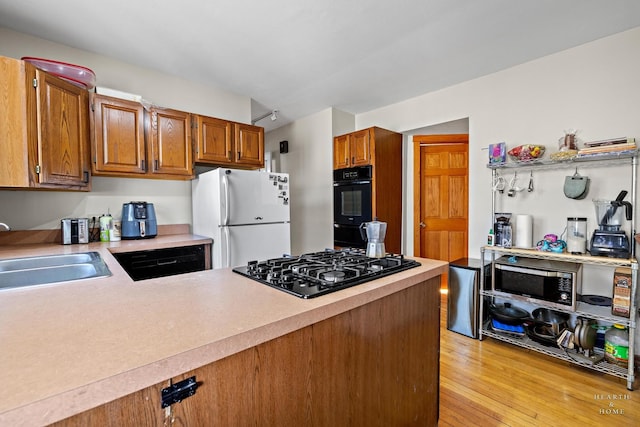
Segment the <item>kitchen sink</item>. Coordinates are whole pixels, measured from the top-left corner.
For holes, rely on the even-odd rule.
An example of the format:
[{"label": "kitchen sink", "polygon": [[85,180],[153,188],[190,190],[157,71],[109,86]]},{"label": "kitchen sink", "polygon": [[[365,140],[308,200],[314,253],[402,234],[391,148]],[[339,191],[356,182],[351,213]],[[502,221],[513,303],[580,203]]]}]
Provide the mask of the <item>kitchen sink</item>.
[{"label": "kitchen sink", "polygon": [[100,258],[96,252],[92,253],[80,253],[45,256],[38,256],[22,258],[0,260],[0,272],[22,270],[36,268],[40,268],[60,266],[83,263],[92,263],[96,258]]},{"label": "kitchen sink", "polygon": [[0,289],[14,288],[63,282],[84,279],[110,276],[111,272],[97,252],[80,253],[57,255],[28,257],[0,260]]}]

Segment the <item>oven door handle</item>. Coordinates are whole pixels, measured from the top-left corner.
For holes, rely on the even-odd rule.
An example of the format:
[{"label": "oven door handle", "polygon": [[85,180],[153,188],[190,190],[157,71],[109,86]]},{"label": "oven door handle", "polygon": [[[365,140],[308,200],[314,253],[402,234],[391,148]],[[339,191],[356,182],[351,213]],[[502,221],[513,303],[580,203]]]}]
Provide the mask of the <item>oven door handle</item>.
[{"label": "oven door handle", "polygon": [[371,180],[361,180],[357,181],[346,181],[334,182],[333,186],[337,187],[340,186],[359,185],[364,185],[371,184]]},{"label": "oven door handle", "polygon": [[519,267],[496,264],[494,268],[505,271],[509,271],[533,275],[548,277],[559,277],[562,273],[551,271],[544,271],[523,267]]}]

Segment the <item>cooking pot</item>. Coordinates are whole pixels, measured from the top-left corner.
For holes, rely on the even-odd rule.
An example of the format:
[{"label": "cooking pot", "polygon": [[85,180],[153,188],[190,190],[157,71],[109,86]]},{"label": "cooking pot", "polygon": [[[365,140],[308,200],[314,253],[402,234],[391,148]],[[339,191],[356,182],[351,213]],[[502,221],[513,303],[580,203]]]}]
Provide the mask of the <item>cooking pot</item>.
[{"label": "cooking pot", "polygon": [[595,319],[590,319],[578,317],[576,320],[576,325],[573,339],[575,344],[580,348],[586,350],[590,350],[594,348],[596,342],[597,334],[597,330],[592,326],[596,324]]},{"label": "cooking pot", "polygon": [[518,307],[514,307],[509,303],[505,303],[501,305],[491,304],[489,306],[489,310],[492,317],[499,321],[509,325],[519,325],[530,318],[530,314],[525,310]]},{"label": "cooking pot", "polygon": [[533,320],[539,328],[539,330],[546,332],[546,335],[550,335],[557,338],[568,325],[569,314],[555,311],[545,308],[536,308],[532,313]]}]

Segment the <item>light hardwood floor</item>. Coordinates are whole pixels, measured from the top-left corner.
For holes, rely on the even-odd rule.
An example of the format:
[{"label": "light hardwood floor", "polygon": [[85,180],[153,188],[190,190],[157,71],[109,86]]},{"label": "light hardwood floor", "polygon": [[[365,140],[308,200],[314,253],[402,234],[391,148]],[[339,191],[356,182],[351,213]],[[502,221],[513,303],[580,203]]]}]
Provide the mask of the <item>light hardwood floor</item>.
[{"label": "light hardwood floor", "polygon": [[640,390],[628,391],[624,380],[576,366],[560,360],[489,338],[479,341],[446,329],[446,294],[443,294],[441,316],[440,391],[439,426],[583,426],[640,426]]}]

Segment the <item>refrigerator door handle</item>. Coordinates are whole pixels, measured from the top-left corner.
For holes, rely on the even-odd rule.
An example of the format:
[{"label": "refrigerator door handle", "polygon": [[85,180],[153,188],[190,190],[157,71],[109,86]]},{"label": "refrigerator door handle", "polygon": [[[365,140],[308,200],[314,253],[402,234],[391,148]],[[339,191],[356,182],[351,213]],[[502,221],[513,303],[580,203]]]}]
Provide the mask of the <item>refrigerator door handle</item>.
[{"label": "refrigerator door handle", "polygon": [[231,266],[231,262],[230,257],[231,256],[230,249],[230,236],[229,227],[225,227],[224,226],[223,231],[225,235],[225,267],[228,267],[227,268]]},{"label": "refrigerator door handle", "polygon": [[229,223],[230,209],[229,205],[230,201],[229,194],[229,179],[227,174],[226,174],[222,176],[222,177],[224,197],[225,213],[224,219],[223,220],[222,225],[227,226]]}]

